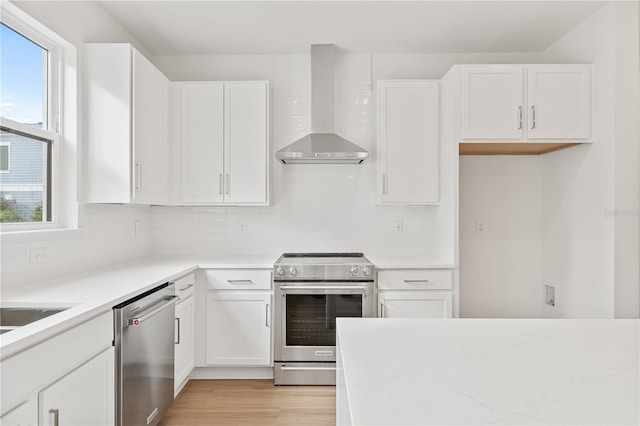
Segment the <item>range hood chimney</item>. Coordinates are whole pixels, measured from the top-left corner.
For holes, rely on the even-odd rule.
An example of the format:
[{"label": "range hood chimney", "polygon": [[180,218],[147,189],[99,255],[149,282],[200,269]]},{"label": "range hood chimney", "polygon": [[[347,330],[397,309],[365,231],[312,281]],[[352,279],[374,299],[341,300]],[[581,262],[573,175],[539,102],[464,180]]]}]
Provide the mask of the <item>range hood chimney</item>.
[{"label": "range hood chimney", "polygon": [[334,64],[335,46],[331,44],[311,45],[311,133],[276,152],[276,158],[284,164],[360,164],[370,155],[367,151],[334,133]]}]

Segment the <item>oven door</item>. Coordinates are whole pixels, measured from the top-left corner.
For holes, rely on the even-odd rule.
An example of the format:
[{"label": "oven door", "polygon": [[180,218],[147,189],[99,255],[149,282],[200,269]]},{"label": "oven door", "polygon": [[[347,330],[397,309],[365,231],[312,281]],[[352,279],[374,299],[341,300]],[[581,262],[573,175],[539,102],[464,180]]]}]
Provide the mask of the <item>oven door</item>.
[{"label": "oven door", "polygon": [[337,317],[371,317],[374,304],[373,297],[373,282],[344,283],[346,282],[290,282],[284,283],[276,283],[276,320],[274,361],[321,362],[335,362],[335,347],[336,343],[335,330]]}]

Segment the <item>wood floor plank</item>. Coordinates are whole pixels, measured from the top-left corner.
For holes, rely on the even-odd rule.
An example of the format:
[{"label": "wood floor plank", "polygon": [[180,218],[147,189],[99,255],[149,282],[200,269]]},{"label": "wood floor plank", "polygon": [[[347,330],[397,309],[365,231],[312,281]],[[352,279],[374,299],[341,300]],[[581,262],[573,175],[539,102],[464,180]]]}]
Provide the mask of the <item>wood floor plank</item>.
[{"label": "wood floor plank", "polygon": [[246,425],[275,426],[308,425],[335,425],[335,386],[274,386],[272,380],[191,380],[179,394],[159,426],[194,426],[215,425],[242,426]]}]

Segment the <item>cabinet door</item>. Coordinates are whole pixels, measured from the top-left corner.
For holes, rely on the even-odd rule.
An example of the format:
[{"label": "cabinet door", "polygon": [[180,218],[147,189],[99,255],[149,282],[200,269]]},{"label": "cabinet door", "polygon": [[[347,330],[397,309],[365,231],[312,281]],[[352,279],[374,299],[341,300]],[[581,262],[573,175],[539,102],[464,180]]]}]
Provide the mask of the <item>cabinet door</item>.
[{"label": "cabinet door", "polygon": [[181,101],[182,105],[182,201],[187,204],[210,203],[223,203],[224,155],[224,85],[220,83],[185,83],[182,89]]},{"label": "cabinet door", "polygon": [[463,78],[462,139],[505,140],[522,140],[525,116],[523,76],[523,66],[479,66],[477,67],[464,67],[462,74]]},{"label": "cabinet door", "polygon": [[133,50],[133,127],[132,131],[134,144],[134,162],[132,166],[133,182],[133,198],[135,203],[164,203],[168,201],[168,176],[169,164],[168,160],[169,144],[168,108],[169,104],[169,81],[154,65],[138,52]]},{"label": "cabinet door", "polygon": [[114,348],[109,348],[65,376],[39,393],[39,424],[44,426],[58,424],[56,417],[60,424],[84,426],[89,425],[114,425]]},{"label": "cabinet door", "polygon": [[9,426],[34,426],[38,425],[38,412],[37,399],[33,397],[22,403],[9,411],[0,418],[0,425]]},{"label": "cabinet door", "polygon": [[533,139],[590,139],[591,123],[591,74],[589,65],[536,65],[528,67],[528,111],[529,115],[528,138]]},{"label": "cabinet door", "polygon": [[439,149],[438,96],[438,81],[382,81],[378,83],[378,136],[379,202],[383,204],[433,204],[438,202]]},{"label": "cabinet door", "polygon": [[399,292],[382,292],[378,294],[379,312],[379,317],[384,318],[452,318],[452,293],[446,293],[417,292],[411,291],[401,291]]},{"label": "cabinet door", "polygon": [[207,324],[206,351],[207,365],[244,365],[267,366],[271,365],[271,294],[266,293],[238,292],[220,293],[207,293]]},{"label": "cabinet door", "polygon": [[174,393],[181,389],[194,367],[194,298],[191,296],[177,304],[175,310],[176,319],[175,326],[175,357],[174,380]]},{"label": "cabinet door", "polygon": [[132,186],[131,181],[131,69],[132,49],[130,45],[121,43],[107,44],[85,44],[84,53],[84,80],[85,168],[84,179],[85,203],[130,203]]},{"label": "cabinet door", "polygon": [[268,131],[267,120],[268,102],[267,83],[261,82],[250,82],[246,83],[225,83],[225,179],[224,198],[226,203],[236,204],[251,203],[267,203],[268,174]]}]

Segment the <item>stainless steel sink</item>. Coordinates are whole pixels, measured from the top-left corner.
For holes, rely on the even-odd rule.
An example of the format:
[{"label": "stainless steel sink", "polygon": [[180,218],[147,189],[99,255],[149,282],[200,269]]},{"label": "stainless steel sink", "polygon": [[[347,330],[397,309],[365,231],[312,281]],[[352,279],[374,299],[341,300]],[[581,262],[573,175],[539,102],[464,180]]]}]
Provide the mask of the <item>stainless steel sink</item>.
[{"label": "stainless steel sink", "polygon": [[58,307],[54,308],[50,307],[0,307],[0,335],[14,329],[53,315],[68,309],[68,307]]}]

